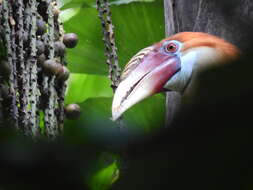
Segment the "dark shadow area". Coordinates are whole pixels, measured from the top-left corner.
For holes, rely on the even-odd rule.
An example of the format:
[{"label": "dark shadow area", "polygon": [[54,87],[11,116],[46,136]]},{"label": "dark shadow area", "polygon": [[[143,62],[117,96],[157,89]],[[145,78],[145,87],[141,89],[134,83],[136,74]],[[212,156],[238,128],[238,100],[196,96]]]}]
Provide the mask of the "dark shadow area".
[{"label": "dark shadow area", "polygon": [[252,150],[253,142],[253,118],[252,113],[253,103],[252,99],[253,95],[253,77],[252,73],[253,69],[253,49],[248,49],[248,53],[242,56],[240,60],[228,65],[202,73],[199,77],[199,85],[192,101],[183,107],[181,113],[175,120],[171,127],[145,140],[131,144],[126,150],[127,160],[126,166],[127,168],[123,174],[121,179],[114,187],[115,190],[142,189],[148,190],[161,189],[252,189],[253,185],[253,154]]},{"label": "dark shadow area", "polygon": [[59,139],[54,142],[49,142],[42,140],[32,141],[31,139],[16,135],[8,130],[0,129],[0,190],[13,190],[22,189],[27,190],[64,189],[71,189],[75,190],[88,189],[86,182],[90,176],[97,168],[97,161],[100,155],[105,149],[100,146],[88,143],[80,139],[74,142],[70,139]]}]

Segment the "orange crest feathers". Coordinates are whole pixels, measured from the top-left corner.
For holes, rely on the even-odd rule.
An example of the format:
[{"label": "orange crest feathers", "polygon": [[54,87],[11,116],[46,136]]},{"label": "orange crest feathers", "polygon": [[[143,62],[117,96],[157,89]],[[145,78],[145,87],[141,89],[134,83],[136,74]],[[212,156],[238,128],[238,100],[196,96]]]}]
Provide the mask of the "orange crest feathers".
[{"label": "orange crest feathers", "polygon": [[185,44],[184,45],[181,51],[185,51],[191,48],[200,47],[209,47],[217,49],[217,50],[223,54],[225,58],[229,59],[233,59],[237,58],[240,54],[240,52],[238,48],[234,45],[228,42],[223,39],[213,35],[205,33],[199,32],[182,32],[177,34],[176,34],[165,39],[160,42],[161,43],[168,40],[176,40],[181,42]]}]

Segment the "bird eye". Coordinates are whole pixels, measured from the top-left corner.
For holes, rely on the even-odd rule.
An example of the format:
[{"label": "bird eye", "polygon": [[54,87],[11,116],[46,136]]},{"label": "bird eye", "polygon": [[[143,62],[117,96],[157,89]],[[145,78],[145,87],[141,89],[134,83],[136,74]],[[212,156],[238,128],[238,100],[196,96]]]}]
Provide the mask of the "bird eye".
[{"label": "bird eye", "polygon": [[174,53],[178,50],[178,45],[172,42],[168,44],[167,44],[165,49],[166,49],[167,52]]}]

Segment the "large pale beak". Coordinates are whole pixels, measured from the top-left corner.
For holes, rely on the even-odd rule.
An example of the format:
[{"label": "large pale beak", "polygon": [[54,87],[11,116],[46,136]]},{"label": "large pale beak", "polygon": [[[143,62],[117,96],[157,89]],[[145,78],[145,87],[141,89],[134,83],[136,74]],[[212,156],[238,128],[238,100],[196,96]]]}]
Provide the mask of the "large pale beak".
[{"label": "large pale beak", "polygon": [[181,65],[180,60],[177,56],[173,55],[169,56],[155,51],[152,51],[147,54],[134,69],[130,72],[126,78],[121,81],[115,93],[112,106],[112,119],[116,120],[129,108],[140,101],[152,95],[160,92],[164,90],[163,86],[164,86],[167,81],[176,73],[180,70]]}]

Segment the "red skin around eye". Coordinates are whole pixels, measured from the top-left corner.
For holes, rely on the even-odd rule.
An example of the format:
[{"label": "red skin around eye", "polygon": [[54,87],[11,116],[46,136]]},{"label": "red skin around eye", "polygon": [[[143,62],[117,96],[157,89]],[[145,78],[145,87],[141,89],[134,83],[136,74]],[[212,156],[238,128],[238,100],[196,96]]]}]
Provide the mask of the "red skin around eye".
[{"label": "red skin around eye", "polygon": [[[169,43],[166,48],[168,52],[172,52],[172,53],[176,52],[178,48],[176,44],[172,43]],[[174,49],[171,48],[172,46],[173,48]]]}]

